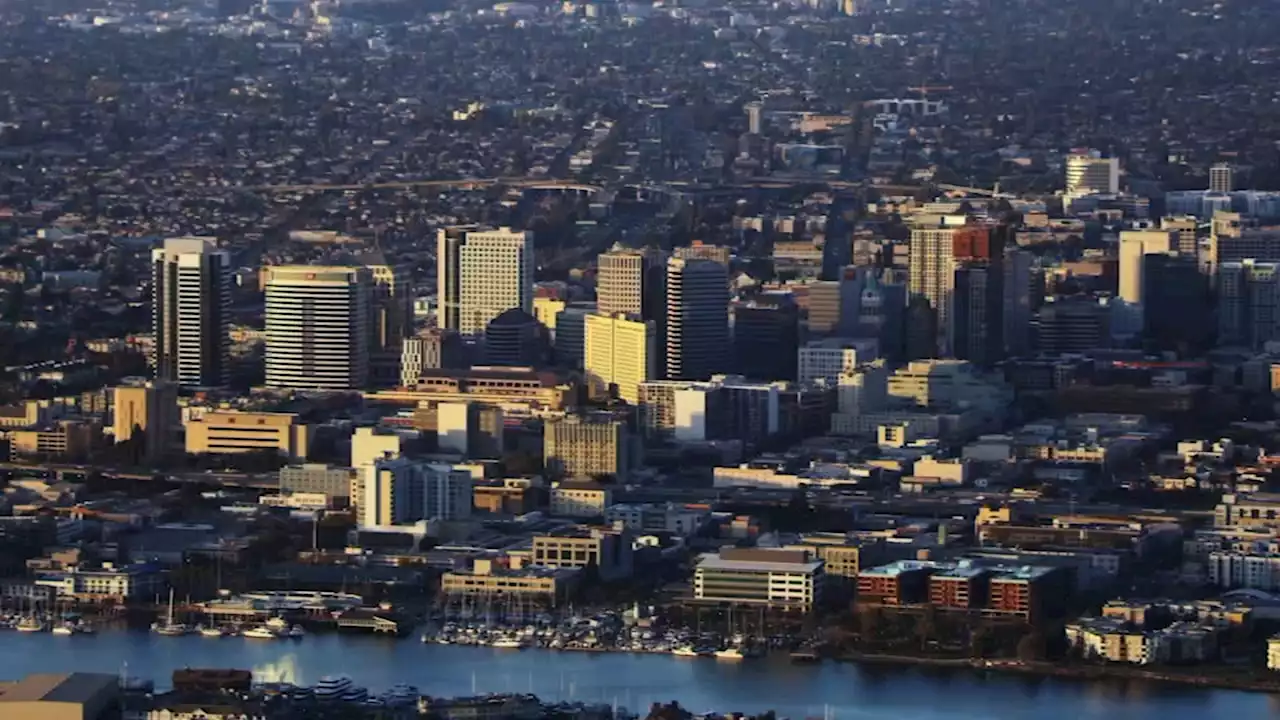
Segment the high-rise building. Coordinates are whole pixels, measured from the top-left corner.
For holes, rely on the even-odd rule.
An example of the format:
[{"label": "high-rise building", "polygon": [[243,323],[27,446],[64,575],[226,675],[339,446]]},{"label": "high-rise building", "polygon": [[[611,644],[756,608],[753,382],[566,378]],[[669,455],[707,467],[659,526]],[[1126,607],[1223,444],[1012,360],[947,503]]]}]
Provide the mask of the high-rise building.
[{"label": "high-rise building", "polygon": [[1280,339],[1280,263],[1245,261],[1224,262],[1218,266],[1216,287],[1218,296],[1217,311],[1218,344],[1222,346],[1241,346],[1258,349],[1268,342]]},{"label": "high-rise building", "polygon": [[753,380],[796,380],[796,353],[799,343],[799,314],[797,306],[788,293],[763,293],[746,302],[734,304],[732,308],[732,329],[735,358],[734,368],[737,373]]},{"label": "high-rise building", "polygon": [[435,405],[437,449],[442,452],[455,453],[470,458],[499,458],[504,450],[504,416],[501,407],[469,402],[443,403]]},{"label": "high-rise building", "polygon": [[639,403],[639,387],[641,383],[658,378],[658,360],[656,323],[633,316],[619,314],[610,316],[597,313],[585,317],[585,337],[584,368],[589,391],[593,398],[605,399],[614,396],[632,404]]},{"label": "high-rise building", "polygon": [[597,312],[607,316],[621,314],[638,316],[645,320],[661,321],[665,310],[665,294],[663,289],[665,277],[665,259],[661,251],[652,248],[640,249],[628,249],[616,246],[611,251],[599,255],[596,282]]},{"label": "high-rise building", "polygon": [[672,253],[673,257],[687,260],[696,259],[710,260],[728,267],[731,260],[731,251],[729,247],[704,243],[696,239],[691,245],[675,248]]},{"label": "high-rise building", "polygon": [[1004,316],[1006,310],[1005,265],[1011,229],[1005,224],[980,229],[966,228],[956,234],[953,249],[955,269],[946,344],[954,357],[970,361],[980,366],[989,366],[1005,357]]},{"label": "high-rise building", "polygon": [[1006,249],[1004,268],[1003,298],[1004,350],[1005,355],[1017,357],[1029,354],[1031,347],[1031,322],[1033,309],[1037,306],[1038,298],[1032,298],[1034,279],[1034,255],[1022,250]]},{"label": "high-rise building", "polygon": [[479,227],[473,225],[442,228],[437,231],[437,264],[436,273],[438,310],[437,325],[443,329],[458,331],[461,325],[460,315],[461,299],[461,249],[465,241],[467,233]]},{"label": "high-rise building", "polygon": [[[457,328],[461,335],[475,337],[481,335],[490,321],[509,309],[519,309],[525,312],[532,312],[534,269],[534,250],[532,233],[503,227],[496,230],[474,230],[466,232],[462,239],[444,237],[445,251],[457,253],[457,260],[444,263],[444,272],[456,271],[457,305]],[[447,277],[437,282],[448,290],[452,290],[454,281]]]},{"label": "high-rise building", "polygon": [[127,442],[140,432],[144,443],[138,460],[152,462],[162,457],[172,444],[175,432],[181,423],[177,401],[177,387],[173,383],[160,382],[115,387],[113,393],[113,435],[115,444]]},{"label": "high-rise building", "polygon": [[206,237],[185,237],[165,239],[163,248],[152,251],[153,279],[153,313],[154,345],[151,361],[157,378],[195,387],[222,387],[229,382],[229,344],[231,275],[229,254],[217,248],[215,239]]},{"label": "high-rise building", "polygon": [[633,441],[625,422],[608,415],[571,415],[560,419],[548,420],[544,427],[544,465],[552,476],[564,478],[580,478],[610,475],[624,481],[629,474],[631,466],[630,459]]},{"label": "high-rise building", "polygon": [[1163,229],[1123,230],[1119,236],[1119,297],[1127,303],[1136,305],[1142,303],[1144,258],[1150,254],[1166,254],[1176,251],[1178,244],[1177,234],[1172,231]]},{"label": "high-rise building", "polygon": [[674,379],[704,379],[724,369],[727,362],[726,350],[729,346],[728,305],[729,293],[727,267],[713,260],[672,258],[668,261],[666,278],[667,306],[665,362],[667,377]]},{"label": "high-rise building", "polygon": [[473,480],[469,471],[438,463],[428,463],[405,458],[375,460],[359,504],[360,526],[375,527],[409,524],[424,520],[460,520],[470,517],[472,508]]},{"label": "high-rise building", "polygon": [[364,260],[372,278],[369,362],[369,384],[381,387],[395,386],[400,381],[400,364],[404,340],[412,330],[411,289],[409,277],[405,268],[387,263],[385,258],[380,253],[375,257]]},{"label": "high-rise building", "polygon": [[1107,346],[1110,334],[1109,325],[1110,307],[1094,298],[1081,296],[1055,298],[1040,307],[1037,329],[1039,353],[1057,355],[1069,353],[1087,353]]},{"label": "high-rise building", "polygon": [[372,280],[370,271],[363,267],[327,266],[276,266],[266,269],[266,385],[273,387],[324,390],[364,389],[369,379],[369,324]]},{"label": "high-rise building", "polygon": [[967,226],[958,224],[961,218],[956,218],[936,227],[916,227],[911,230],[908,262],[910,303],[915,310],[908,329],[909,355],[928,357],[946,357],[951,355],[950,338],[950,318],[955,276],[956,254],[957,246],[970,255],[985,252],[989,256],[990,229],[985,226]]},{"label": "high-rise building", "polygon": [[460,337],[456,331],[437,328],[429,328],[403,340],[400,364],[400,385],[406,387],[415,385],[424,370],[439,369],[458,369],[466,366],[466,350]]},{"label": "high-rise building", "polygon": [[1068,195],[1103,194],[1119,194],[1119,162],[1117,158],[1099,158],[1096,153],[1070,154],[1066,160],[1066,191]]},{"label": "high-rise building", "polygon": [[597,311],[594,303],[573,303],[557,314],[554,347],[555,362],[559,366],[570,369],[581,369],[584,363],[586,322],[587,318]]},{"label": "high-rise building", "polygon": [[1213,323],[1212,300],[1208,279],[1201,271],[1195,258],[1170,253],[1145,255],[1143,259],[1143,293],[1140,301],[1143,311],[1143,336],[1152,349],[1177,351],[1184,356],[1196,356],[1209,349]]},{"label": "high-rise building", "polygon": [[1199,221],[1195,216],[1186,215],[1173,217],[1167,216],[1161,219],[1160,229],[1175,233],[1177,238],[1176,250],[1179,254],[1197,259],[1199,255],[1198,233]]},{"label": "high-rise building", "polygon": [[545,364],[549,351],[545,327],[530,314],[517,308],[512,308],[500,314],[489,322],[484,331],[484,353],[487,365],[496,366],[539,367]]},{"label": "high-rise building", "polygon": [[1208,263],[1211,272],[1223,263],[1250,260],[1260,263],[1280,262],[1280,226],[1263,226],[1255,218],[1231,212],[1217,212],[1212,216]]},{"label": "high-rise building", "polygon": [[1227,163],[1218,163],[1211,166],[1209,170],[1209,191],[1213,193],[1231,193],[1234,189],[1234,170],[1233,166]]},{"label": "high-rise building", "polygon": [[748,120],[748,133],[752,135],[761,135],[763,128],[763,104],[759,102],[750,102],[745,105],[745,110]]}]

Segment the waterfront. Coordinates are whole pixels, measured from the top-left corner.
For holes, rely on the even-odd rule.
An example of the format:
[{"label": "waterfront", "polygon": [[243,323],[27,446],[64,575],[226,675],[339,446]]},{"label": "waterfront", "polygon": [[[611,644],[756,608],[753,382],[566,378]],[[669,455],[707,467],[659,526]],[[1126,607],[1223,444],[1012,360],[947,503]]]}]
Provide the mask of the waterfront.
[{"label": "waterfront", "polygon": [[413,639],[328,634],[311,636],[300,642],[246,640],[241,638],[160,637],[144,632],[106,632],[96,636],[60,636],[7,632],[0,636],[0,678],[17,678],[32,672],[87,671],[118,673],[126,662],[129,674],[153,679],[164,688],[173,669],[184,667],[239,667],[253,670],[257,679],[312,684],[326,674],[345,673],[374,690],[411,682],[428,695],[452,696],[490,692],[533,692],[548,700],[571,699],[614,703],[642,712],[651,702],[676,700],[693,711],[777,711],[780,716],[848,718],[858,720],[1113,720],[1176,720],[1207,717],[1262,718],[1280,714],[1280,698],[1260,693],[1185,688],[1174,685],[1118,680],[1079,682],[957,670],[862,666],[846,664],[793,665],[783,657],[735,663],[654,655],[561,652],[425,645]]}]

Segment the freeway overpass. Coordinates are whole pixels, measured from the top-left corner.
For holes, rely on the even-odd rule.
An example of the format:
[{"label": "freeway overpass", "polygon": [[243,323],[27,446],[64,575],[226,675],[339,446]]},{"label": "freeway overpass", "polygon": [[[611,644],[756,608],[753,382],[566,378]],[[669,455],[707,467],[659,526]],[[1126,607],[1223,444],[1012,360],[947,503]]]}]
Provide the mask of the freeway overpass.
[{"label": "freeway overpass", "polygon": [[239,488],[270,489],[277,487],[278,479],[275,473],[188,472],[172,473],[163,472],[147,473],[134,469],[126,470],[78,464],[32,464],[5,462],[0,464],[0,472],[11,473],[16,476],[38,476],[72,480],[85,477],[94,472],[98,472],[105,477],[125,480],[152,481],[158,478],[168,482],[205,484]]}]

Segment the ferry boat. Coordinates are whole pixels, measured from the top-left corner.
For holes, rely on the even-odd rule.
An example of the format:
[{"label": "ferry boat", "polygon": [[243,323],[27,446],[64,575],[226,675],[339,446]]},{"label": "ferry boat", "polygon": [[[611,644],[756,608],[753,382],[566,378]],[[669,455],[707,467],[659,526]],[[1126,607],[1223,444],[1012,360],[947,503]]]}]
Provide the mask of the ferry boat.
[{"label": "ferry boat", "polygon": [[350,677],[342,675],[323,677],[313,689],[315,698],[319,701],[335,701],[342,700],[345,693],[353,688],[354,684]]}]

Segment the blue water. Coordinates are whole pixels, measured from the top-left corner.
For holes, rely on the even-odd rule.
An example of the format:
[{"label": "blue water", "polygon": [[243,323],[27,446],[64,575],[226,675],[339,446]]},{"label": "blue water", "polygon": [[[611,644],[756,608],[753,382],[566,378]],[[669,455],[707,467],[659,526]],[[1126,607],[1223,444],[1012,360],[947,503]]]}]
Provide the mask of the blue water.
[{"label": "blue water", "polygon": [[794,665],[784,657],[734,663],[654,655],[610,654],[424,645],[412,639],[340,635],[314,635],[300,641],[257,641],[240,638],[160,637],[143,632],[107,632],[94,636],[60,636],[6,632],[0,635],[0,678],[11,679],[33,672],[85,671],[119,673],[126,662],[129,674],[151,678],[164,688],[173,669],[184,667],[231,667],[252,669],[257,679],[312,684],[326,674],[345,673],[374,691],[407,682],[432,695],[531,691],[543,698],[615,702],[637,712],[655,701],[676,700],[693,711],[777,711],[780,716],[872,720],[1199,720],[1214,719],[1247,720],[1280,716],[1280,697],[1259,693],[1188,688],[1164,684],[1117,680],[1082,682],[946,670],[854,666],[849,664]]}]

